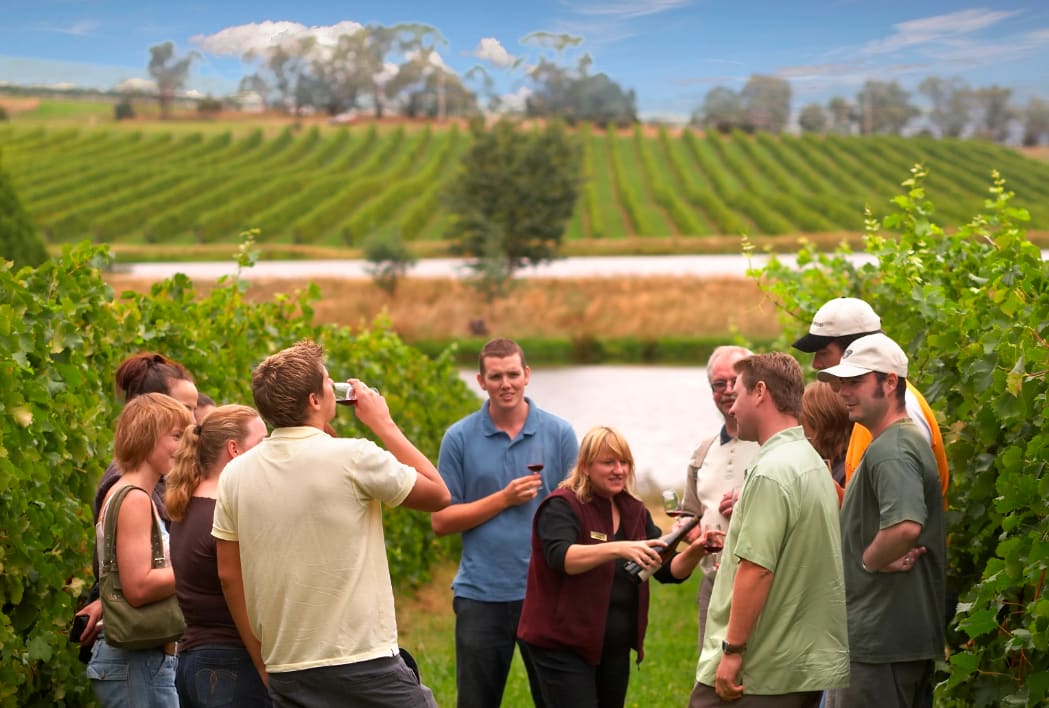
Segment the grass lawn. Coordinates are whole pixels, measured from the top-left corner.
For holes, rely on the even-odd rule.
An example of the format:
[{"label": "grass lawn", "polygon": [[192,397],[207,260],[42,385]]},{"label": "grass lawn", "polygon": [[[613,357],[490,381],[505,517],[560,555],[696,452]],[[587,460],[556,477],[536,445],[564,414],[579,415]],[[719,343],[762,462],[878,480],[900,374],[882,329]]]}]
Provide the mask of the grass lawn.
[{"label": "grass lawn", "polygon": [[[653,582],[644,660],[640,667],[633,663],[626,705],[631,708],[680,708],[686,705],[693,686],[697,659],[697,617],[696,594],[701,576],[699,571],[680,585],[663,585]],[[398,597],[397,611],[400,643],[417,658],[424,683],[432,689],[439,706],[454,706],[456,697],[454,643],[454,618],[450,585],[456,566],[448,565],[435,569],[434,580],[412,598]],[[509,708],[532,706],[527,679],[519,654],[515,655],[502,706]],[[669,520],[659,512],[653,512],[657,525],[664,529],[670,526]]]}]

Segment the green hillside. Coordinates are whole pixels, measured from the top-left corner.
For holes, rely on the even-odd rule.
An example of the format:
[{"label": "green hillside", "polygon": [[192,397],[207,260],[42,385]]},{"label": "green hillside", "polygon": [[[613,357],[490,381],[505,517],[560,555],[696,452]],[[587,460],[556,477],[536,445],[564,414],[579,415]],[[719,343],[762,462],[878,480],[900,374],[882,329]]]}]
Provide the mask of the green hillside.
[{"label": "green hillside", "polygon": [[[169,129],[75,128],[11,124],[0,128],[0,157],[26,207],[50,244],[88,239],[115,244],[233,243],[244,228],[259,227],[261,243],[356,247],[370,234],[399,232],[406,241],[441,241],[447,220],[440,197],[441,186],[454,177],[458,159],[471,138],[465,129],[412,126],[314,127],[267,136],[262,130]],[[1031,210],[1031,230],[1049,230],[1049,164],[1029,159],[1009,149],[982,142],[889,137],[702,135],[639,128],[631,133],[611,133],[583,128],[585,186],[568,230],[568,239],[612,240],[633,237],[764,235],[861,231],[865,204],[881,213],[915,161],[929,167],[928,192],[949,227],[979,210],[994,168],[1000,170],[1018,196],[1016,203]]]}]

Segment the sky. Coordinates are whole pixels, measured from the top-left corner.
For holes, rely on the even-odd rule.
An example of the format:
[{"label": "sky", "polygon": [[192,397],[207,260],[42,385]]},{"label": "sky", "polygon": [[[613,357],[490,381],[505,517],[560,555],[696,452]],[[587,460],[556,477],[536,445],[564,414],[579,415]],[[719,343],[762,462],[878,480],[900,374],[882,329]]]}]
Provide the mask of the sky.
[{"label": "sky", "polygon": [[573,66],[584,51],[591,56],[593,73],[604,72],[626,89],[634,89],[642,118],[682,119],[699,107],[708,90],[719,85],[739,90],[752,74],[776,75],[791,82],[794,109],[835,96],[853,99],[864,80],[897,81],[921,104],[916,88],[925,76],[960,77],[973,86],[1001,85],[1012,88],[1018,104],[1033,96],[1049,98],[1049,1],[975,2],[932,0],[533,0],[522,2],[466,0],[386,0],[375,2],[301,0],[292,2],[226,0],[222,2],[127,0],[0,0],[0,82],[74,85],[107,89],[129,78],[146,78],[150,46],[172,40],[179,56],[193,50],[201,54],[190,73],[187,88],[216,95],[229,94],[253,67],[242,60],[244,52],[307,33],[329,40],[360,25],[416,22],[436,27],[445,41],[437,47],[441,63],[461,76],[478,64],[487,70],[510,103],[528,93],[523,73],[545,50],[524,38],[535,32],[566,33],[583,40],[562,57]]}]

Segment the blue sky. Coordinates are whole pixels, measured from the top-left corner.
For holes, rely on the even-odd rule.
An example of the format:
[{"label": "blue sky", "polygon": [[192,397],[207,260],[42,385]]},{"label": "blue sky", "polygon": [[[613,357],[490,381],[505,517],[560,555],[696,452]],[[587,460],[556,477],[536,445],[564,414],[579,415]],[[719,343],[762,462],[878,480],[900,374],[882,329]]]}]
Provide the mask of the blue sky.
[{"label": "blue sky", "polygon": [[[421,22],[436,27],[447,41],[439,50],[444,65],[462,74],[478,63],[490,70],[501,93],[520,93],[522,68],[538,58],[538,48],[521,44],[521,39],[533,31],[566,32],[584,39],[571,58],[586,50],[593,59],[593,71],[603,71],[623,86],[635,89],[643,116],[686,117],[716,84],[739,89],[752,73],[779,75],[791,81],[794,107],[838,95],[852,99],[865,79],[896,80],[912,91],[925,76],[961,77],[976,87],[996,83],[1011,87],[1019,104],[1032,95],[1049,97],[1049,2],[1042,0],[973,3],[921,0],[532,0],[528,2],[389,0],[368,3],[306,0],[290,2],[228,0],[216,3],[84,0],[0,1],[0,81],[23,83],[68,83],[105,88],[131,77],[145,77],[150,45],[171,40],[180,54],[195,49],[203,56],[191,72],[188,87],[218,95],[232,90],[246,70],[239,57],[243,49],[268,43],[279,33],[336,32],[330,28],[375,23]],[[517,69],[498,66],[509,57],[523,59]]]}]

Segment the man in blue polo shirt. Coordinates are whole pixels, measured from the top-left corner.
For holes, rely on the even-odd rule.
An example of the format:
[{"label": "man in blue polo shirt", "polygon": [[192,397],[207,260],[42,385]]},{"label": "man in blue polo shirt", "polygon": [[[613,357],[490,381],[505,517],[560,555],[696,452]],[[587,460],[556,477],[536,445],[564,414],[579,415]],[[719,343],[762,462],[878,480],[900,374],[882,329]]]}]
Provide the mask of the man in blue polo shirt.
[{"label": "man in blue polo shirt", "polygon": [[462,533],[462,558],[453,584],[456,625],[456,676],[459,708],[492,708],[500,705],[516,645],[520,646],[536,707],[543,705],[530,658],[515,638],[526,586],[532,519],[538,504],[563,480],[577,461],[578,445],[574,431],[566,421],[538,408],[524,393],[531,374],[521,347],[510,339],[489,340],[480,353],[477,381],[488,397],[481,409],[450,426],[441,443],[438,468],[450,491],[453,504],[430,517],[435,534]]}]

